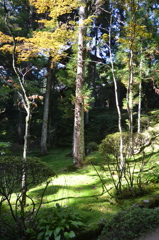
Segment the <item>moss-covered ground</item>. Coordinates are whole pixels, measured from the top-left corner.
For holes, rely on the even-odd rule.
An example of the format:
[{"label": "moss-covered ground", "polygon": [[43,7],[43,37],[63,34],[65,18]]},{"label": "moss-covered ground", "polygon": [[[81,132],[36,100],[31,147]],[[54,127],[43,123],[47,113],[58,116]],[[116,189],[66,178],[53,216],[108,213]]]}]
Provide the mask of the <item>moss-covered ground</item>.
[{"label": "moss-covered ground", "polygon": [[[41,157],[40,159],[48,164],[50,167],[54,169],[57,174],[57,176],[52,179],[46,191],[43,201],[43,207],[48,208],[58,203],[63,206],[67,206],[74,207],[77,211],[81,213],[86,220],[88,225],[94,225],[94,223],[100,223],[104,219],[117,212],[121,210],[124,210],[132,206],[143,203],[143,201],[151,198],[159,194],[159,179],[157,181],[157,177],[159,178],[159,153],[155,152],[150,159],[147,166],[145,166],[145,181],[147,182],[146,186],[147,190],[141,195],[130,198],[115,199],[108,194],[103,187],[102,183],[98,175],[98,173],[103,177],[106,188],[111,188],[112,184],[109,172],[104,173],[100,171],[99,163],[102,162],[103,158],[98,152],[94,152],[86,158],[94,161],[94,167],[89,162],[84,168],[74,168],[70,149],[55,149],[51,151],[50,150],[49,155]],[[42,185],[30,190],[29,193],[31,197],[38,199],[44,187],[43,183]],[[154,175],[155,177],[154,182],[153,181]]]}]

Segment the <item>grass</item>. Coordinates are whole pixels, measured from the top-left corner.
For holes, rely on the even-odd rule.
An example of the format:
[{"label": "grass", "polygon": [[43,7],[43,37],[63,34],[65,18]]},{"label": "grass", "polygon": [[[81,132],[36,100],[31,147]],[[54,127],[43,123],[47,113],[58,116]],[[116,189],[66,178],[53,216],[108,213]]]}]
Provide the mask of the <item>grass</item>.
[{"label": "grass", "polygon": [[[138,203],[158,193],[159,184],[149,184],[147,194],[144,195],[137,198],[133,198],[120,200],[116,200],[112,198],[107,194],[103,191],[102,184],[95,170],[92,165],[88,165],[82,168],[78,169],[74,169],[73,166],[72,158],[70,153],[70,149],[56,149],[51,151],[50,150],[50,154],[41,158],[42,161],[48,164],[57,172],[57,176],[51,181],[45,194],[43,205],[45,209],[46,208],[53,206],[57,203],[63,206],[68,206],[73,207],[80,212],[86,217],[88,224],[92,224],[95,222],[99,222],[108,215],[115,213],[122,209],[132,206],[134,203]],[[94,153],[88,156],[87,159],[93,160],[96,168],[100,171],[99,168],[98,163],[102,161],[102,156],[98,152],[94,152]],[[42,185],[30,190],[30,195],[38,200],[39,196],[43,189],[45,185]],[[152,167],[158,158],[159,154],[157,153],[153,155],[153,156],[148,165],[148,169]],[[107,186],[112,187],[110,177],[107,175],[105,175],[105,182],[107,182]]]},{"label": "grass", "polygon": [[[67,206],[72,207],[79,213],[83,216],[89,229],[94,228],[105,219],[109,218],[113,214],[118,212],[122,210],[128,209],[134,205],[139,204],[143,202],[143,200],[149,199],[158,194],[159,187],[159,183],[154,183],[150,181],[147,187],[147,192],[143,195],[135,198],[123,199],[118,199],[112,198],[105,192],[103,190],[102,184],[96,170],[97,169],[104,180],[104,182],[108,188],[113,187],[112,183],[111,178],[108,172],[104,173],[101,170],[99,165],[103,160],[102,155],[98,152],[94,152],[86,158],[87,165],[82,168],[74,168],[70,149],[55,149],[50,151],[48,155],[39,158],[46,163],[57,173],[56,177],[52,178],[43,198],[42,209],[48,209],[52,207],[57,203],[63,206]],[[149,177],[148,174],[158,171],[159,173],[159,153],[155,152],[150,159],[145,170],[144,177]],[[28,195],[33,198],[36,203],[40,203],[41,196],[45,186],[45,182],[39,186],[37,186],[29,190]],[[137,167],[140,159],[136,159]],[[95,168],[89,163],[93,161]]]},{"label": "grass", "polygon": [[[99,178],[96,173],[94,168],[90,165],[78,169],[74,169],[72,159],[70,155],[70,149],[56,149],[51,151],[49,155],[40,158],[43,161],[50,165],[57,173],[57,177],[53,178],[48,187],[46,191],[43,204],[44,208],[48,208],[58,203],[63,206],[68,206],[73,207],[81,213],[87,220],[89,224],[99,221],[107,214],[113,213],[119,210],[119,204],[115,205],[115,200],[111,199],[103,192],[102,185]],[[29,191],[30,196],[38,199],[42,192],[45,185],[41,185]],[[96,163],[99,158],[101,162],[101,156],[96,151],[92,156]],[[100,168],[97,165],[96,168]]]},{"label": "grass", "polygon": [[67,166],[72,165],[73,161],[72,163],[71,150],[69,149],[65,149],[66,148],[62,149],[55,149],[49,152],[49,155],[48,155],[41,157],[40,158],[41,161],[45,162],[53,168],[57,173],[60,172],[67,167]]}]

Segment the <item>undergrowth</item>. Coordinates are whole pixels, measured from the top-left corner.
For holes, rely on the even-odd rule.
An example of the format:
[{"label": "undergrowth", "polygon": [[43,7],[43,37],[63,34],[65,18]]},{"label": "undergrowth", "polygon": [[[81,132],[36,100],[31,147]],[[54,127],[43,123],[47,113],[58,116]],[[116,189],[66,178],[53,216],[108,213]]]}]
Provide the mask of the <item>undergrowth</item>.
[{"label": "undergrowth", "polygon": [[159,225],[159,219],[158,217],[159,213],[159,209],[138,208],[134,208],[127,211],[121,211],[110,218],[104,221],[104,227],[100,237],[99,236],[98,240],[132,240],[138,237],[151,230]]},{"label": "undergrowth", "polygon": [[[125,210],[141,201],[149,199],[150,197],[158,194],[158,164],[156,163],[158,159],[158,155],[155,152],[148,166],[143,175],[143,180],[148,183],[143,192],[144,196],[140,191],[137,197],[124,198],[128,195],[123,191],[123,197],[117,198],[114,196],[110,196],[107,191],[103,186],[103,184],[113,191],[113,186],[111,176],[105,171],[104,173],[100,167],[101,163],[103,164],[103,156],[98,152],[92,152],[86,159],[86,166],[82,168],[74,168],[70,149],[56,149],[51,151],[49,155],[41,157],[42,161],[48,164],[50,168],[55,169],[58,176],[51,181],[46,190],[41,203],[43,213],[41,219],[48,221],[48,229],[51,228],[48,232],[45,226],[42,227],[42,221],[39,221],[38,226],[39,240],[41,235],[42,239],[46,233],[56,236],[53,234],[59,233],[61,237],[70,238],[75,234],[77,229],[72,228],[72,226],[68,226],[71,230],[67,229],[67,224],[59,229],[57,223],[63,224],[64,221],[59,220],[54,224],[55,218],[52,218],[53,225],[47,219],[52,214],[50,210],[57,204],[61,206],[63,211],[74,208],[76,211],[77,215],[82,216],[86,223],[86,230],[92,231],[90,229],[98,228],[100,223],[104,224],[103,234],[98,240],[121,240],[133,239],[136,233],[135,230],[139,224],[141,229],[148,224],[146,219],[142,219],[142,215],[149,220],[149,224],[153,220],[152,228],[156,226],[155,224],[159,224],[155,217],[158,213],[157,210],[143,209],[135,209],[128,211]],[[41,196],[44,188],[44,184],[41,185],[29,190],[28,194],[34,201],[37,207],[40,202]],[[129,238],[125,238],[125,232],[129,222],[131,226],[130,228]],[[122,236],[122,238],[114,238],[113,234],[114,230],[118,237]],[[145,231],[143,229],[137,232],[141,234]],[[98,174],[99,172],[104,182],[102,182]],[[138,224],[138,219],[143,223]],[[146,230],[151,230],[148,226]],[[5,210],[7,211],[7,206],[5,206]],[[137,220],[133,214],[136,214]],[[120,225],[123,221],[123,227]],[[118,229],[119,235],[115,229]],[[68,234],[64,233],[68,230]],[[108,235],[104,235],[106,231]],[[93,162],[94,166],[90,164]],[[41,233],[40,228],[43,229]],[[136,161],[140,161],[137,158]],[[106,162],[104,162],[106,168]],[[69,208],[65,208],[66,205]],[[55,230],[57,226],[58,230]],[[109,236],[106,238],[103,236]]]}]

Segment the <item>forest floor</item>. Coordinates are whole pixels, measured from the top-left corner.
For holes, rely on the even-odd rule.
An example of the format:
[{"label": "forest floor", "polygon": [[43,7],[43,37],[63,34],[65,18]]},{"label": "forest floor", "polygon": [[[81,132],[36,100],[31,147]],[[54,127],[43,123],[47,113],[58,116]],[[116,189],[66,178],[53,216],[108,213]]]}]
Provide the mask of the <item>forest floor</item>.
[{"label": "forest floor", "polygon": [[[59,176],[56,178],[48,189],[45,198],[47,202],[52,201],[56,202],[57,201],[62,205],[68,205],[77,209],[88,219],[88,225],[91,226],[93,222],[98,222],[102,218],[108,217],[117,212],[124,209],[129,208],[133,203],[137,204],[141,202],[145,199],[151,199],[151,192],[147,195],[134,199],[129,199],[121,201],[117,204],[115,200],[108,201],[108,197],[104,194],[101,193],[101,184],[100,180],[92,166],[88,164],[86,168],[76,170],[70,166],[72,166],[72,159],[69,154],[68,155],[69,150],[56,149],[50,153],[50,155],[41,158],[41,160],[47,163],[59,173]],[[158,228],[144,235],[140,238],[134,240],[159,240],[159,228]],[[97,159],[93,161],[101,162],[101,157],[98,152],[94,152],[93,154],[88,156],[88,158]],[[156,153],[152,159],[152,163],[156,162],[157,168],[159,164],[158,161],[159,153]],[[153,185],[156,186],[154,189],[156,196],[158,193],[158,189],[157,185]],[[98,169],[98,165],[98,164],[94,166]],[[35,194],[34,189],[32,194]],[[156,169],[157,173],[158,173],[158,168]],[[108,176],[106,174],[102,176]],[[54,192],[54,195],[51,194]],[[108,188],[108,181],[107,186]]]}]

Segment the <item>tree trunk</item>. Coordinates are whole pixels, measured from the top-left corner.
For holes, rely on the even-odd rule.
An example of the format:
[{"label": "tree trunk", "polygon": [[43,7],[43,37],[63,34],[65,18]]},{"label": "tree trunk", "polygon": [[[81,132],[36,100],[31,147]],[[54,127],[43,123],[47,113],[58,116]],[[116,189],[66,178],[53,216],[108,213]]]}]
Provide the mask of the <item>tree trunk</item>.
[{"label": "tree trunk", "polygon": [[129,144],[130,154],[133,154],[133,125],[133,53],[132,49],[130,49],[130,53],[129,66],[129,82],[127,94],[128,94],[127,99],[127,106],[129,118]]},{"label": "tree trunk", "polygon": [[74,129],[73,150],[73,157],[74,165],[78,167],[80,167],[84,165],[85,154],[84,133],[84,101],[82,91],[83,91],[84,79],[84,58],[85,46],[85,42],[84,38],[85,38],[86,27],[82,25],[85,18],[85,6],[80,6],[79,11],[79,25],[78,46],[78,58],[77,69],[76,86],[76,90],[75,94],[76,100],[75,104],[74,123]]},{"label": "tree trunk", "polygon": [[23,115],[21,111],[19,111],[18,121],[17,136],[18,143],[21,145],[23,144],[24,130],[24,126],[23,121],[24,123],[23,119]]},{"label": "tree trunk", "polygon": [[29,138],[30,134],[29,131],[30,125],[31,113],[30,109],[30,105],[29,101],[26,102],[28,102],[26,111],[27,113],[25,121],[25,133],[24,138],[23,155],[22,172],[22,206],[25,206],[26,205],[26,201],[27,185],[27,172],[26,165],[27,159],[28,143]]},{"label": "tree trunk", "polygon": [[142,79],[141,81],[142,73],[142,49],[141,47],[141,52],[140,67],[140,75],[139,90],[139,96],[138,111],[138,127],[137,132],[140,133],[141,131],[141,107],[142,93]]},{"label": "tree trunk", "polygon": [[24,74],[21,72],[19,70],[16,65],[16,41],[14,35],[13,35],[8,23],[8,16],[6,13],[6,25],[13,40],[12,62],[13,69],[18,79],[22,92],[21,94],[19,91],[17,91],[19,96],[20,97],[23,104],[26,112],[25,127],[24,143],[23,150],[22,169],[22,179],[21,202],[21,210],[24,210],[24,208],[26,204],[27,183],[27,172],[26,168],[27,154],[28,147],[29,129],[31,115],[30,102],[27,96],[25,87],[24,80],[25,74]]},{"label": "tree trunk", "polygon": [[[109,37],[109,49],[110,57],[111,69],[114,85],[115,99],[116,103],[116,107],[118,115],[118,129],[120,133],[120,145],[119,149],[120,153],[119,151],[120,157],[120,170],[121,176],[122,178],[122,174],[125,168],[125,161],[123,155],[123,140],[122,131],[121,116],[121,112],[119,103],[119,99],[118,88],[117,82],[115,74],[113,58],[112,54],[111,45],[111,40],[112,36],[111,32],[112,20],[112,14],[110,20]],[[121,177],[120,180],[121,182]]]},{"label": "tree trunk", "polygon": [[51,87],[52,71],[52,59],[50,56],[49,61],[48,72],[46,88],[45,99],[44,105],[43,118],[42,128],[41,143],[41,154],[43,155],[47,154],[47,147],[48,131],[48,125],[49,111],[50,95]]},{"label": "tree trunk", "polygon": [[140,78],[139,89],[139,96],[138,111],[138,127],[137,132],[140,133],[141,131],[141,102],[142,88],[142,83]]},{"label": "tree trunk", "polygon": [[18,90],[19,96],[20,96],[26,112],[25,125],[24,143],[23,147],[23,151],[22,168],[22,184],[21,197],[22,195],[21,202],[21,210],[23,211],[26,204],[27,183],[27,173],[26,164],[27,160],[28,142],[30,125],[31,113],[31,108],[30,104],[31,104],[27,96],[25,87],[24,82],[24,78],[25,74],[20,73],[16,66],[15,56],[16,44],[14,37],[13,38],[14,47],[12,56],[13,58],[13,67],[14,71],[18,78],[19,83],[22,91],[22,95]]}]

